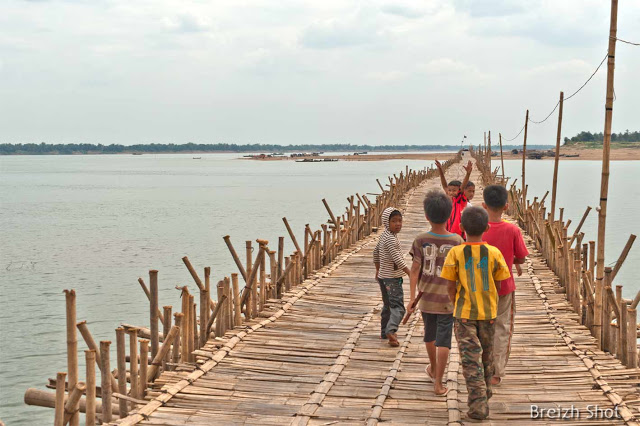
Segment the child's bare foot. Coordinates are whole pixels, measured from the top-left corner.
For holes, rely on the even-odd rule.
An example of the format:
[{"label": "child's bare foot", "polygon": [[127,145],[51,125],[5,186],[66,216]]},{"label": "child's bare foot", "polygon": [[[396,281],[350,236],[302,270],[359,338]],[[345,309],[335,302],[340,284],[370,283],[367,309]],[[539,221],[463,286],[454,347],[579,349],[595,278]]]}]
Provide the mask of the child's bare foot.
[{"label": "child's bare foot", "polygon": [[490,384],[496,386],[501,384],[502,380],[502,378],[501,377],[493,376],[490,381]]},{"label": "child's bare foot", "polygon": [[448,394],[449,390],[449,389],[441,385],[443,384],[440,383],[435,383],[434,386],[434,391],[437,396],[445,396]]}]

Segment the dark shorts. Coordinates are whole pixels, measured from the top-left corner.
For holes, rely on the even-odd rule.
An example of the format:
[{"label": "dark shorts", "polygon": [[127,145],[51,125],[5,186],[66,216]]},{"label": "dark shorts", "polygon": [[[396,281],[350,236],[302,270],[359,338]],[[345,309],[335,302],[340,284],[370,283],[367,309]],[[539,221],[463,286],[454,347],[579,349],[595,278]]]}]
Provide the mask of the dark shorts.
[{"label": "dark shorts", "polygon": [[425,332],[424,337],[424,342],[431,342],[435,341],[435,346],[451,348],[451,344],[453,323],[453,314],[431,314],[422,312],[422,320],[423,318]]}]

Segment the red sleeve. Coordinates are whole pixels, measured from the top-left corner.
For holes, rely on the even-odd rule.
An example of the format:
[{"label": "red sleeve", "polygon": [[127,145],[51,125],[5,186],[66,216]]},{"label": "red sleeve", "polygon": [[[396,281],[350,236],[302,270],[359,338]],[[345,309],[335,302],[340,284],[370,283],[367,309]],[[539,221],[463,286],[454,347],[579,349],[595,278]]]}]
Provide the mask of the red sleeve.
[{"label": "red sleeve", "polygon": [[463,191],[460,191],[454,200],[454,203],[462,204],[463,203],[467,203],[468,201]]},{"label": "red sleeve", "polygon": [[514,224],[514,258],[519,259],[525,258],[529,253],[524,242],[523,237],[519,229]]}]

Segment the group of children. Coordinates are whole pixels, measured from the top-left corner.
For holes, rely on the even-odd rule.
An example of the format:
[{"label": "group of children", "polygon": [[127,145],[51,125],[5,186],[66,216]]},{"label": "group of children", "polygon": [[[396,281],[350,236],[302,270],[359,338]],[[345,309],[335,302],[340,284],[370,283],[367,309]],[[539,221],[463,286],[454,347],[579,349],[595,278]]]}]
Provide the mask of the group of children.
[{"label": "group of children", "polygon": [[[463,181],[446,181],[441,165],[436,161],[444,191],[430,190],[424,200],[424,211],[431,230],[416,235],[409,253],[414,260],[410,267],[405,262],[397,235],[402,227],[402,213],[393,207],[385,209],[382,216],[385,229],[374,251],[374,262],[384,304],[381,314],[381,338],[386,338],[391,346],[399,346],[397,335],[398,327],[405,314],[411,314],[416,307],[420,310],[424,324],[424,340],[430,363],[424,370],[433,383],[435,395],[444,396],[449,392],[442,382],[451,346],[452,328],[455,333],[468,392],[468,419],[483,420],[489,415],[488,399],[492,397],[492,386],[499,385],[505,374],[505,367],[509,356],[515,311],[515,283],[511,271],[514,263],[519,276],[522,272],[520,267],[528,253],[518,226],[502,221],[502,214],[507,207],[508,193],[502,185],[491,185],[484,189],[482,207],[471,206],[470,201],[475,195],[475,186],[469,180],[472,169],[471,161],[464,167],[466,174]],[[403,296],[403,277],[406,273],[410,277],[410,302],[405,310]]]}]

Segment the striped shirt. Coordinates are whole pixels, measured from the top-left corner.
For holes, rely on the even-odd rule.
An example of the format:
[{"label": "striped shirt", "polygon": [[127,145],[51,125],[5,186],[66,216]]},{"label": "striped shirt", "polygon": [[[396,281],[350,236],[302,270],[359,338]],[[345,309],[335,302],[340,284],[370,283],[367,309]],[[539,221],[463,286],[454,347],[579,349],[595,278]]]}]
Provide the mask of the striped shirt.
[{"label": "striped shirt", "polygon": [[459,319],[482,320],[488,320],[495,319],[497,315],[498,293],[496,282],[509,278],[511,274],[499,249],[484,242],[465,243],[451,249],[446,258],[442,270],[441,277],[451,281],[458,281],[456,288],[456,299],[454,305],[454,317]]},{"label": "striped shirt", "polygon": [[374,263],[379,263],[380,267],[378,275],[379,279],[390,278],[400,278],[404,276],[404,268],[408,268],[403,256],[399,241],[396,234],[392,233],[389,229],[389,217],[393,211],[398,210],[393,207],[386,208],[382,215],[382,222],[385,226],[385,230],[380,237],[378,243],[373,252],[373,257]]}]

